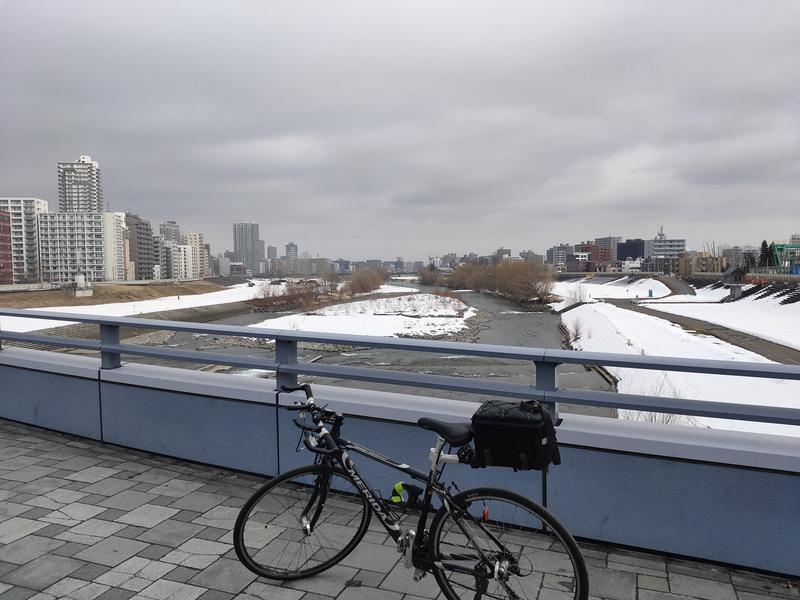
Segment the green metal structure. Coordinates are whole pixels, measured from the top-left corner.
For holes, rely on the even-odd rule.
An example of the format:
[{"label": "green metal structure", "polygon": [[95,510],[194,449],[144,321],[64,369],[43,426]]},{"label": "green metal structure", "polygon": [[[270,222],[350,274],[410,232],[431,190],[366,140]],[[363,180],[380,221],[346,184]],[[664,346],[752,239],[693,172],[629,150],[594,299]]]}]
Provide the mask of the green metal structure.
[{"label": "green metal structure", "polygon": [[777,274],[800,274],[800,244],[772,243],[774,265]]}]

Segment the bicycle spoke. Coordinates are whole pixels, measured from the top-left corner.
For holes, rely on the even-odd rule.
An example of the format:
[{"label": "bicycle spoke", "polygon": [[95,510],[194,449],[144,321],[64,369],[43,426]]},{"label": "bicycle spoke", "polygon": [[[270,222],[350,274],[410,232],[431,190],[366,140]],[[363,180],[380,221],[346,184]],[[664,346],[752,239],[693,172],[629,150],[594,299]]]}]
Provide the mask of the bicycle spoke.
[{"label": "bicycle spoke", "polygon": [[[332,566],[345,555],[366,532],[369,519],[369,509],[352,481],[342,473],[333,472],[326,500],[320,509],[321,496],[314,493],[321,467],[316,466],[298,470],[274,481],[263,488],[246,505],[247,511],[242,524],[237,523],[235,542],[237,553],[247,567],[263,576],[288,579],[305,576]],[[310,522],[319,509],[319,517],[312,528]]]},{"label": "bicycle spoke", "polygon": [[[441,568],[433,571],[449,599],[474,599],[477,589],[486,585],[482,598],[531,600],[549,598],[558,599],[585,598],[587,584],[578,587],[577,580],[585,576],[583,562],[573,541],[563,539],[528,506],[529,502],[510,493],[498,490],[487,490],[483,496],[477,493],[465,499],[464,512],[457,517],[444,513],[435,535],[435,559],[440,561]],[[462,571],[469,568],[469,574]]]}]

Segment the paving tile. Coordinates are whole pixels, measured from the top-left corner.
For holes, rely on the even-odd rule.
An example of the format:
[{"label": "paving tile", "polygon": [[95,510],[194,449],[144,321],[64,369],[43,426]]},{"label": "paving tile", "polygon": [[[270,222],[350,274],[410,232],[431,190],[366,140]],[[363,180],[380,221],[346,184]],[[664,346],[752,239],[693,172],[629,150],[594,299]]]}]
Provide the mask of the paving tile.
[{"label": "paving tile", "polygon": [[659,577],[641,574],[637,576],[637,583],[640,590],[644,589],[665,592],[669,590],[668,580],[664,577]]},{"label": "paving tile", "polygon": [[[205,527],[202,531],[197,534],[196,537],[209,540],[216,541],[222,541],[221,538],[232,533],[230,530],[228,530],[212,527]],[[229,540],[224,543],[232,543],[232,535],[230,540]]]},{"label": "paving tile", "polygon": [[93,563],[88,563],[72,573],[70,576],[88,581],[92,581],[109,570],[109,567]]},{"label": "paving tile", "polygon": [[9,544],[34,532],[47,526],[47,523],[43,523],[39,521],[32,520],[21,517],[13,517],[0,523],[0,544]]},{"label": "paving tile", "polygon": [[135,592],[121,589],[117,588],[111,588],[99,596],[98,596],[96,600],[127,600],[136,594]]},{"label": "paving tile", "polygon": [[151,559],[156,560],[160,559],[172,550],[172,549],[166,546],[155,544],[151,544],[146,548],[138,553],[136,554],[142,557]]},{"label": "paving tile", "polygon": [[188,480],[176,478],[164,483],[150,490],[150,493],[177,498],[181,498],[203,486],[203,484]]},{"label": "paving tile", "polygon": [[194,523],[226,529],[232,529],[234,525],[239,512],[238,508],[223,506],[218,506],[211,509],[193,521]]},{"label": "paving tile", "polygon": [[130,512],[126,510],[122,510],[118,509],[109,508],[104,511],[105,512],[97,514],[97,518],[108,521],[114,521],[128,512]]},{"label": "paving tile", "polygon": [[77,554],[76,558],[112,567],[118,565],[139,552],[148,545],[143,542],[112,536]]},{"label": "paving tile", "polygon": [[65,477],[65,479],[89,483],[95,483],[103,480],[119,472],[119,469],[112,469],[101,467],[90,467],[74,473]]},{"label": "paving tile", "polygon": [[286,588],[260,582],[252,582],[244,591],[244,593],[261,600],[299,600],[305,595],[303,591]]},{"label": "paving tile", "polygon": [[[351,579],[356,574],[357,570],[351,567],[347,567],[342,565],[337,565],[313,577],[286,582],[285,587],[293,589],[317,593],[334,597],[340,593],[345,587],[346,582]],[[405,574],[410,574],[407,570]]]},{"label": "paving tile", "polygon": [[116,533],[121,529],[125,528],[126,525],[109,521],[91,518],[71,528],[68,532],[74,534],[93,536],[104,538],[112,535]]},{"label": "paving tile", "polygon": [[616,571],[605,569],[601,569],[594,567],[587,567],[592,595],[615,600],[635,600],[636,594],[637,579],[635,574],[627,572]]},{"label": "paving tile", "polygon": [[141,596],[158,600],[194,600],[207,591],[207,589],[182,583],[165,580],[161,580],[149,586],[140,592]]},{"label": "paving tile", "polygon": [[65,542],[35,535],[28,535],[0,548],[0,561],[21,565],[50,552],[65,544]]},{"label": "paving tile", "polygon": [[13,471],[0,473],[0,478],[20,482],[30,482],[47,476],[57,471],[58,470],[50,467],[41,467],[36,465]]},{"label": "paving tile", "polygon": [[150,528],[155,526],[177,513],[180,510],[149,504],[145,504],[140,506],[116,520],[127,524]]},{"label": "paving tile", "polygon": [[222,558],[219,559],[188,582],[190,584],[227,592],[235,594],[239,592],[256,579],[256,575],[245,568],[240,562]]},{"label": "paving tile", "polygon": [[187,522],[191,522],[200,517],[202,513],[194,511],[185,510],[181,510],[171,518],[177,521]]},{"label": "paving tile", "polygon": [[669,573],[669,579],[670,589],[673,593],[692,596],[704,600],[736,600],[736,595],[733,587],[731,584],[675,573]]},{"label": "paving tile", "polygon": [[81,567],[83,563],[78,560],[46,554],[20,567],[4,576],[4,581],[13,585],[36,590],[42,590],[65,577]]},{"label": "paving tile", "polygon": [[60,556],[71,557],[90,546],[88,545],[77,542],[69,541],[60,546],[49,553]]},{"label": "paving tile", "polygon": [[337,598],[337,600],[402,600],[403,594],[396,592],[382,589],[378,589],[367,587],[347,587]]},{"label": "paving tile", "polygon": [[4,520],[13,517],[17,516],[31,510],[32,506],[14,502],[2,501],[0,504],[0,520]]},{"label": "paving tile", "polygon": [[94,506],[80,502],[76,502],[64,506],[60,509],[43,516],[40,520],[50,523],[65,525],[72,527],[99,514],[105,510],[103,507]]},{"label": "paving tile", "polygon": [[152,468],[137,475],[133,480],[138,482],[159,485],[177,477],[177,473],[167,470],[159,468]]},{"label": "paving tile", "polygon": [[353,551],[353,552],[342,560],[341,564],[371,571],[386,573],[390,572],[400,557],[396,548],[380,544],[367,543],[362,541]]},{"label": "paving tile", "polygon": [[125,490],[101,502],[100,505],[105,507],[127,511],[132,510],[147,503],[155,498],[154,495],[133,490]]},{"label": "paving tile", "polygon": [[101,458],[85,455],[81,456],[76,456],[65,460],[58,463],[58,468],[73,471],[81,471],[89,467],[96,465],[102,461]]},{"label": "paving tile", "polygon": [[95,494],[108,497],[119,493],[136,485],[136,483],[131,481],[110,477],[81,489],[83,493]]},{"label": "paving tile", "polygon": [[149,543],[177,546],[194,537],[204,530],[204,526],[196,524],[177,521],[171,519],[167,519],[154,527],[147,530],[136,538]]},{"label": "paving tile", "polygon": [[194,569],[183,566],[178,566],[164,576],[163,578],[179,582],[187,582],[201,572],[199,569]]},{"label": "paving tile", "polygon": [[192,493],[181,498],[170,504],[171,507],[203,513],[226,501],[229,497],[224,495],[207,493],[200,491],[193,491]]},{"label": "paving tile", "polygon": [[124,537],[130,539],[135,539],[142,535],[151,529],[140,527],[132,525],[128,525],[123,529],[119,531],[116,535],[119,537]]},{"label": "paving tile", "polygon": [[26,600],[34,596],[37,592],[31,589],[19,587],[13,587],[7,591],[0,596],[0,600]]},{"label": "paving tile", "polygon": [[223,592],[216,590],[209,590],[199,597],[199,600],[229,600],[235,597],[234,594]]}]

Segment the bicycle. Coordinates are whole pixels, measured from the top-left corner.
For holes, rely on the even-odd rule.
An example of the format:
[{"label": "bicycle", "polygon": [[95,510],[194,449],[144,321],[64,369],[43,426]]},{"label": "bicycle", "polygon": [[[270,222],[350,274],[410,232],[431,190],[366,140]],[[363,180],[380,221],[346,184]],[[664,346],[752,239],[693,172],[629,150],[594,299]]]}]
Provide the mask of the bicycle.
[{"label": "bicycle", "polygon": [[[354,550],[367,532],[373,514],[392,538],[406,568],[413,569],[416,582],[431,572],[448,600],[492,598],[538,598],[541,590],[555,592],[552,597],[588,599],[588,575],[583,557],[573,537],[545,508],[509,490],[485,487],[459,491],[453,496],[441,480],[445,464],[470,462],[471,423],[450,423],[424,418],[417,424],[437,434],[436,446],[429,451],[430,471],[426,474],[340,436],[344,416],[316,405],[309,383],[297,386],[281,386],[282,392],[305,391],[306,401],[288,408],[301,414],[294,419],[306,448],[316,454],[315,463],[282,474],[266,483],[243,505],[234,528],[234,548],[240,560],[250,571],[268,579],[293,580],[315,575],[337,564]],[[403,529],[394,508],[378,498],[357,470],[349,450],[426,483],[418,507],[417,527]],[[434,495],[440,504],[428,529],[428,516],[433,512]],[[461,448],[457,454],[443,453],[445,445]],[[307,413],[311,415],[313,426],[304,421]]]}]

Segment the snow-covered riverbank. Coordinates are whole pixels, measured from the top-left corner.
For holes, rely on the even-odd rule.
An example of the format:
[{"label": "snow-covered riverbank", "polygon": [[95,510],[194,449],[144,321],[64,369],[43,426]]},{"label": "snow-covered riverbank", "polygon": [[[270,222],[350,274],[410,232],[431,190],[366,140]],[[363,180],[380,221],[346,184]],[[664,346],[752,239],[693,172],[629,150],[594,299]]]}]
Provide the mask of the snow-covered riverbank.
[{"label": "snow-covered riverbank", "polygon": [[[228,304],[247,301],[265,297],[274,297],[286,295],[287,285],[282,283],[271,284],[265,280],[253,280],[254,285],[238,284],[216,292],[181,296],[171,296],[147,300],[107,304],[72,306],[50,307],[34,310],[85,315],[116,317],[132,316],[176,310]],[[74,324],[69,322],[18,317],[0,317],[0,329],[7,331],[27,332]],[[418,289],[386,284],[368,294],[377,294],[416,293]]]},{"label": "snow-covered riverbank", "polygon": [[780,305],[782,298],[773,296],[758,299],[756,294],[733,302],[717,304],[664,304],[648,303],[646,307],[663,312],[698,319],[740,331],[780,344],[800,350],[800,303]]},{"label": "snow-covered riverbank", "polygon": [[629,277],[611,278],[598,276],[591,278],[584,278],[566,281],[558,281],[553,283],[552,294],[562,297],[562,301],[550,305],[555,310],[561,310],[573,304],[581,302],[595,302],[602,299],[619,299],[660,298],[670,294],[669,288],[658,280],[647,278],[633,280]]},{"label": "snow-covered riverbank", "polygon": [[[693,334],[665,320],[622,309],[605,303],[583,305],[564,313],[562,317],[564,323],[572,333],[574,347],[581,350],[639,355],[728,360],[752,362],[771,362],[761,356],[711,337]],[[620,380],[618,386],[619,392],[748,404],[767,404],[777,406],[797,406],[800,395],[800,382],[634,369],[624,369],[610,367],[609,371]],[[750,422],[692,417],[696,424],[708,427],[796,436],[800,435],[800,428],[787,425],[776,425]]]}]

